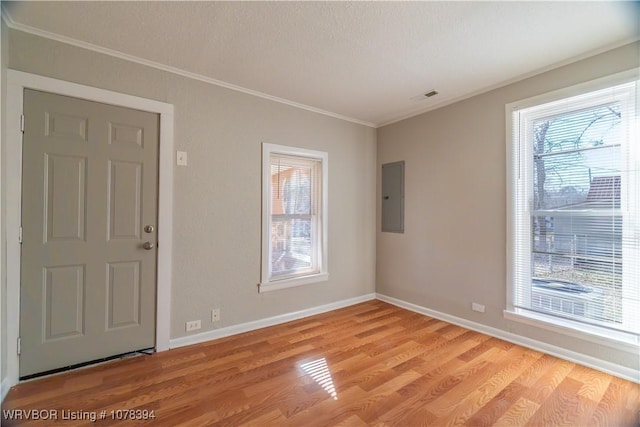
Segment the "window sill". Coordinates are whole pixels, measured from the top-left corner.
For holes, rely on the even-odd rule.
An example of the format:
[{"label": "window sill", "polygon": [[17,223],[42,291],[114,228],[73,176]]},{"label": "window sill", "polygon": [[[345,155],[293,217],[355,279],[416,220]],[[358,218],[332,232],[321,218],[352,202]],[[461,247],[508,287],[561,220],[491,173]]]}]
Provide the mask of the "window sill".
[{"label": "window sill", "polygon": [[310,275],[292,278],[277,280],[263,282],[259,284],[259,293],[294,287],[304,285],[327,281],[329,277],[329,273],[318,273]]},{"label": "window sill", "polygon": [[511,320],[552,331],[561,335],[570,336],[626,352],[636,354],[640,348],[640,336],[631,333],[619,332],[593,326],[586,325],[566,319],[547,316],[541,313],[535,313],[515,308],[503,311],[505,319]]}]

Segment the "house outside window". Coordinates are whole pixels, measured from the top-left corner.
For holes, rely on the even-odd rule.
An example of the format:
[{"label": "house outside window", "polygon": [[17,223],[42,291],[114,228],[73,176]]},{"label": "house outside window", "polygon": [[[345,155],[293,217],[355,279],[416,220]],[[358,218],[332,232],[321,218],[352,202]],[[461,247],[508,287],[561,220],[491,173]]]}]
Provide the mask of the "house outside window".
[{"label": "house outside window", "polygon": [[582,333],[637,345],[640,332],[640,149],[637,130],[637,81],[618,75],[614,84],[603,81],[507,105],[507,119],[511,122],[508,138],[508,239],[508,296],[506,318],[527,318]]},{"label": "house outside window", "polygon": [[262,244],[262,269],[260,290],[262,292],[328,280],[327,263],[327,210],[328,156],[326,152],[263,143]]}]

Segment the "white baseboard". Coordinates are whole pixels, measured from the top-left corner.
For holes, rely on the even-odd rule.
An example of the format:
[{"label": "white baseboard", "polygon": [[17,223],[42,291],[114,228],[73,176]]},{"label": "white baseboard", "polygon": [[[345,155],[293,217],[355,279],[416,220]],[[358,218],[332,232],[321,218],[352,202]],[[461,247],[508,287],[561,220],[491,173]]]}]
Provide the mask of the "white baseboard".
[{"label": "white baseboard", "polygon": [[8,377],[3,379],[0,385],[0,403],[4,402],[4,400],[11,387],[11,382],[9,378]]},{"label": "white baseboard", "polygon": [[444,321],[525,347],[576,363],[631,381],[636,383],[640,383],[640,373],[636,370],[601,359],[586,355],[553,345],[525,337],[516,334],[444,313],[437,311],[378,293],[375,297],[380,300],[402,308]]},{"label": "white baseboard", "polygon": [[376,299],[376,294],[372,293],[319,306],[295,312],[288,313],[263,319],[204,332],[192,335],[176,338],[170,340],[170,348],[176,348],[200,343],[250,331],[276,325],[342,308],[359,303]]}]

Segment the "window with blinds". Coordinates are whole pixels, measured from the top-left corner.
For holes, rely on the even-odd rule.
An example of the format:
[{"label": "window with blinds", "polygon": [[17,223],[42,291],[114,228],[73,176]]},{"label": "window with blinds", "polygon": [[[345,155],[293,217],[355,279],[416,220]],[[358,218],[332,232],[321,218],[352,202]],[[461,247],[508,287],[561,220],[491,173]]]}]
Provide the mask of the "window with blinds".
[{"label": "window with blinds", "polygon": [[263,249],[261,290],[277,289],[326,279],[326,176],[327,154],[311,150],[301,149],[270,144],[263,144]]},{"label": "window with blinds", "polygon": [[529,102],[511,109],[511,124],[509,203],[510,237],[508,310],[521,314],[534,313],[550,322],[561,322],[563,326],[574,325],[581,330],[615,331],[637,339],[640,332],[640,148],[637,132],[637,82],[633,81],[603,89],[538,104]]}]

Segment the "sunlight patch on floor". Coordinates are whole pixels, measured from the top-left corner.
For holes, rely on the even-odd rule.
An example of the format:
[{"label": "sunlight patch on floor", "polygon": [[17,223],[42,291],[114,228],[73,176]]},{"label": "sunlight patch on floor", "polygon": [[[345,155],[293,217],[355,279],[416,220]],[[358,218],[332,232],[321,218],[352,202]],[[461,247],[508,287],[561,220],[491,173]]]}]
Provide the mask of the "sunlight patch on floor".
[{"label": "sunlight patch on floor", "polygon": [[300,365],[303,370],[318,384],[335,400],[337,400],[337,394],[330,371],[325,358],[320,358]]}]

